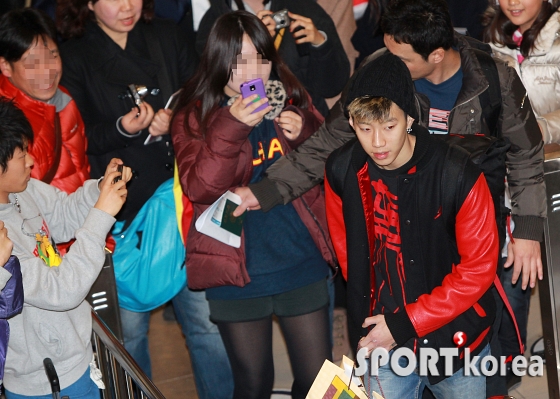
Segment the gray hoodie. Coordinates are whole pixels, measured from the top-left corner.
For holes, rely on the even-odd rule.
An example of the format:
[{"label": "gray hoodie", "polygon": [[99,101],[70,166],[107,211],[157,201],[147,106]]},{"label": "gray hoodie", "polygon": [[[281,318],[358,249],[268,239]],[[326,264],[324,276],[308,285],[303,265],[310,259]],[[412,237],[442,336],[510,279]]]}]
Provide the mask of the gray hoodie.
[{"label": "gray hoodie", "polygon": [[[115,220],[111,215],[92,207],[100,196],[96,180],[89,180],[74,193],[70,195],[32,178],[26,190],[17,194],[21,214],[15,204],[15,196],[10,193],[10,201],[14,204],[0,204],[0,220],[4,221],[14,246],[13,253],[20,259],[25,297],[23,312],[9,320],[11,331],[5,369],[4,384],[7,390],[22,395],[43,395],[52,392],[42,364],[44,357],[52,358],[59,377],[61,389],[70,386],[83,375],[92,359],[91,337],[92,327],[90,306],[84,300],[103,265],[105,256],[104,251],[105,239]],[[75,242],[58,267],[48,267],[38,255],[35,233],[42,229],[56,242],[66,242],[75,237]]]}]

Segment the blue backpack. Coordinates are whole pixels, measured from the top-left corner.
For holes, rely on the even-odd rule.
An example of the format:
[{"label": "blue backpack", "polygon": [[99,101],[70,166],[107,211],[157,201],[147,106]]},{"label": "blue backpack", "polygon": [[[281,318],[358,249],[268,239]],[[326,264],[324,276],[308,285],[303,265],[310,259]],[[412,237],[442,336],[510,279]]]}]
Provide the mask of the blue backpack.
[{"label": "blue backpack", "polygon": [[116,247],[113,258],[118,297],[120,307],[135,312],[145,312],[157,308],[171,299],[186,286],[185,249],[178,229],[173,192],[173,179],[169,179],[161,185],[145,204],[127,228],[123,232],[124,222],[116,222],[112,232],[116,242]]}]

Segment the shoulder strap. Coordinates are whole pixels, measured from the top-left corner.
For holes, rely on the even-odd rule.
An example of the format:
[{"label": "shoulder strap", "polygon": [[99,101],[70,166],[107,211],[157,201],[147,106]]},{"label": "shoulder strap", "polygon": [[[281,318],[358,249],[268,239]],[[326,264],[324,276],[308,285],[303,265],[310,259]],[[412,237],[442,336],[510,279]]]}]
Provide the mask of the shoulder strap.
[{"label": "shoulder strap", "polygon": [[450,145],[445,158],[441,183],[442,185],[442,215],[444,219],[449,236],[455,238],[455,216],[457,212],[457,202],[458,188],[462,183],[463,173],[464,167],[468,159],[468,154],[462,149],[454,145]]},{"label": "shoulder strap", "polygon": [[57,171],[60,164],[61,151],[62,143],[62,135],[61,130],[59,113],[56,111],[54,120],[55,136],[55,143],[54,154],[55,154],[53,163],[47,173],[43,176],[41,180],[45,183],[50,184],[55,176]]},{"label": "shoulder strap", "polygon": [[282,28],[279,32],[278,31],[274,40],[274,45],[277,51],[278,51],[282,42],[283,38],[286,28]]},{"label": "shoulder strap", "polygon": [[476,48],[472,48],[480,64],[484,74],[490,86],[480,95],[480,99],[483,117],[490,131],[490,135],[494,137],[499,137],[498,122],[501,111],[502,103],[499,75],[495,61],[490,54],[485,51]]},{"label": "shoulder strap", "polygon": [[496,273],[494,280],[494,284],[505,306],[513,321],[517,336],[520,349],[520,353],[523,355],[525,350],[516,317],[509,301],[502,285],[500,279]]},{"label": "shoulder strap", "polygon": [[344,188],[344,182],[351,163],[354,145],[346,145],[338,150],[337,151],[337,157],[330,157],[327,161],[326,172],[327,170],[329,183],[334,192],[339,196],[341,196]]},{"label": "shoulder strap", "polygon": [[151,59],[159,64],[160,68],[160,72],[158,75],[158,81],[163,97],[165,100],[171,96],[174,92],[169,75],[167,64],[161,49],[161,45],[155,33],[155,27],[151,24],[146,24],[145,35],[148,47],[149,54]]},{"label": "shoulder strap", "polygon": [[[454,145],[450,145],[445,158],[442,180],[442,215],[446,224],[446,228],[450,237],[455,238],[455,217],[457,213],[457,203],[458,187],[461,187],[464,167],[469,158],[468,153],[459,147]],[[520,348],[521,354],[523,354],[524,350],[517,321],[499,278],[497,273],[493,281],[496,289],[513,320]]]}]

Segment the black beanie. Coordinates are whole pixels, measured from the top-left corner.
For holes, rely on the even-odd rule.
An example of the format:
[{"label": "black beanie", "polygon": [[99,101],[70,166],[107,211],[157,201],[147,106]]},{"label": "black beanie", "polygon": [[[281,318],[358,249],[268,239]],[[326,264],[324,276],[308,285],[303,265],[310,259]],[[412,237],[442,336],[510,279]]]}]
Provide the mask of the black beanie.
[{"label": "black beanie", "polygon": [[362,96],[379,97],[384,97],[389,99],[397,105],[408,115],[418,121],[418,116],[415,104],[413,84],[411,76],[409,71],[405,64],[399,58],[388,51],[387,50],[384,54],[366,64],[357,71],[349,89],[345,105],[345,114],[347,115],[347,106],[355,99]]}]

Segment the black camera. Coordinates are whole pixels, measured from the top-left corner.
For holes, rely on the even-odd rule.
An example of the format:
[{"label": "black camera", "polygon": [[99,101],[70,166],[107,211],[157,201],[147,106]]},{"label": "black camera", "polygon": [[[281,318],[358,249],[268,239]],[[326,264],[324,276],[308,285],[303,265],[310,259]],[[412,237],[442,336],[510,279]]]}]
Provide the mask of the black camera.
[{"label": "black camera", "polygon": [[121,179],[122,181],[123,164],[119,164],[117,167],[117,171],[121,173],[122,174],[114,178],[113,183],[113,184],[119,182]]},{"label": "black camera", "polygon": [[273,20],[275,21],[276,25],[275,29],[278,30],[288,27],[289,27],[290,23],[291,23],[291,19],[288,15],[288,10],[286,9],[282,9],[284,10],[277,11],[270,15]]}]

